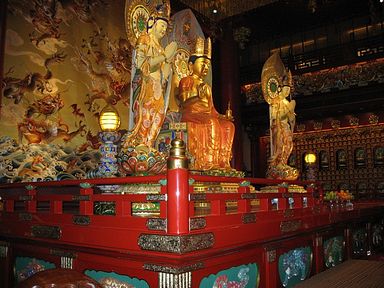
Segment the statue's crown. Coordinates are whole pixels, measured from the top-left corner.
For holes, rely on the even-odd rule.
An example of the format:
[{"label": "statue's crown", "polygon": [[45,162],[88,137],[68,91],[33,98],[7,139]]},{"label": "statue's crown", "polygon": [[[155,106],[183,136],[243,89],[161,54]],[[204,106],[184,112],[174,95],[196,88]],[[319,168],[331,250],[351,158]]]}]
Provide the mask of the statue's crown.
[{"label": "statue's crown", "polygon": [[170,6],[169,1],[163,1],[162,3],[157,5],[155,8],[154,12],[152,13],[150,17],[155,21],[159,19],[169,22],[170,18],[170,14],[171,10]]},{"label": "statue's crown", "polygon": [[212,39],[208,38],[204,41],[204,38],[200,37],[199,36],[196,40],[196,43],[194,51],[192,51],[191,56],[201,57],[205,57],[206,58],[211,59],[211,40]]}]

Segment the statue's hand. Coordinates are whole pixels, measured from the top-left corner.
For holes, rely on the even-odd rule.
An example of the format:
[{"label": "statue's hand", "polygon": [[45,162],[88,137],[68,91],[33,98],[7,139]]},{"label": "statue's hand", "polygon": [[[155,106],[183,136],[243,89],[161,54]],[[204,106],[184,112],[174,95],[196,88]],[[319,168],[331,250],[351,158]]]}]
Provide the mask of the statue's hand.
[{"label": "statue's hand", "polygon": [[165,50],[164,52],[166,57],[166,61],[167,59],[168,61],[174,57],[176,53],[177,47],[177,43],[174,41],[172,41],[172,42],[168,44],[165,48]]}]

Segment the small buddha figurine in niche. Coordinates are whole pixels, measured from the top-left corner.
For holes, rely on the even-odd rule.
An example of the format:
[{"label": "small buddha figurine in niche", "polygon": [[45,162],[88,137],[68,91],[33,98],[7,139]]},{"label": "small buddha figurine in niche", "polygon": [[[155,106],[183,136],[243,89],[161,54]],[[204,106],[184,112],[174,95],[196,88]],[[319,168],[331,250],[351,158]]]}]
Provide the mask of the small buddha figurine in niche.
[{"label": "small buddha figurine in niche", "polygon": [[182,78],[179,84],[179,98],[181,107],[180,111],[182,116],[181,121],[187,123],[188,141],[188,151],[192,158],[190,168],[194,170],[232,170],[230,163],[232,155],[232,146],[235,130],[230,105],[225,115],[218,113],[214,106],[211,86],[205,80],[210,68],[211,60],[211,41],[209,38],[205,41],[200,36],[196,40],[195,50],[191,52],[188,64],[191,75]]}]

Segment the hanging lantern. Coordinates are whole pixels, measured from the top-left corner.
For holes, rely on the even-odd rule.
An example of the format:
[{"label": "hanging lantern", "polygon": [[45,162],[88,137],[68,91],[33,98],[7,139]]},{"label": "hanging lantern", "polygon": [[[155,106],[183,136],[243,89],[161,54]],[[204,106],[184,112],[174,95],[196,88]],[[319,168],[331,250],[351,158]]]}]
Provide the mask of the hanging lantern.
[{"label": "hanging lantern", "polygon": [[99,124],[103,132],[104,131],[109,132],[116,131],[120,126],[120,118],[118,112],[110,105],[106,105],[108,106],[104,107],[100,114],[99,120]]},{"label": "hanging lantern", "polygon": [[314,153],[310,152],[306,154],[304,158],[305,163],[310,164],[312,164],[316,162],[316,155]]}]

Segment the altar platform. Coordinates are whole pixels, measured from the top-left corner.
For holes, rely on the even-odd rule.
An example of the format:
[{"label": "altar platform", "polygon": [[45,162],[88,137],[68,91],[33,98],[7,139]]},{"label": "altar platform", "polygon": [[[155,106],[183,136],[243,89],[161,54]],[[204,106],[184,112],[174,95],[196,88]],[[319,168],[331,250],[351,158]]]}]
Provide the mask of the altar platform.
[{"label": "altar platform", "polygon": [[96,280],[105,287],[117,287],[107,285],[127,285],[122,287],[225,287],[292,287],[311,276],[337,265],[348,259],[365,257],[383,249],[383,202],[354,203],[353,210],[342,205],[331,207],[322,201],[322,189],[317,183],[250,178],[195,175],[186,169],[175,167],[163,175],[97,179],[5,184],[0,186],[0,194],[2,206],[0,214],[0,287],[12,287],[40,270],[62,268],[75,269]]}]

